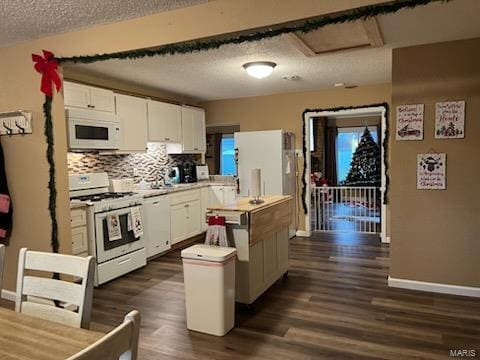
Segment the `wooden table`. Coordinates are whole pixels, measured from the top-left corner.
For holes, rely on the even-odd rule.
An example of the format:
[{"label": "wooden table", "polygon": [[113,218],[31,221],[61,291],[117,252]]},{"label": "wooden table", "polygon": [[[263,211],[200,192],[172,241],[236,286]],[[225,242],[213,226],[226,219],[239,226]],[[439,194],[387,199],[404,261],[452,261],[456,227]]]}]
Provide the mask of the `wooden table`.
[{"label": "wooden table", "polygon": [[101,338],[104,334],[98,332],[82,329],[74,328],[22,314],[4,308],[0,308],[0,360],[44,360],[66,359]]}]

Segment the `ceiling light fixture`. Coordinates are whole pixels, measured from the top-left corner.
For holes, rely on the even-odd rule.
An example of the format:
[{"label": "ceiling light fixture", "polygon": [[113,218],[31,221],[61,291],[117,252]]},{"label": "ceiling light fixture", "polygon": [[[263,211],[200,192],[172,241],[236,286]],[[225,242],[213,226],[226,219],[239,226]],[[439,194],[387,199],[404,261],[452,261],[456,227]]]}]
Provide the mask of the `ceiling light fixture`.
[{"label": "ceiling light fixture", "polygon": [[272,74],[275,67],[276,67],[276,63],[272,62],[263,61],[260,61],[256,62],[250,62],[243,65],[244,68],[249,75],[256,78],[261,79],[267,77]]}]

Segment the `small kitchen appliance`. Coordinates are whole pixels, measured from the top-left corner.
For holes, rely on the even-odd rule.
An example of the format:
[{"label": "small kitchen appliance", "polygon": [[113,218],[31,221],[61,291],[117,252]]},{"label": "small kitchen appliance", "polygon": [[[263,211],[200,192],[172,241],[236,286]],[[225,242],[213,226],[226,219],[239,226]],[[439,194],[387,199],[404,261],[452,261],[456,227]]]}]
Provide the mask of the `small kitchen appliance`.
[{"label": "small kitchen appliance", "polygon": [[166,173],[164,179],[164,185],[168,186],[175,185],[180,183],[180,171],[179,167],[174,166],[176,167],[171,167],[166,170]]},{"label": "small kitchen appliance", "polygon": [[196,165],[192,164],[184,164],[179,167],[180,171],[180,183],[193,183],[197,182],[196,171]]},{"label": "small kitchen appliance", "polygon": [[207,165],[197,165],[196,168],[196,173],[197,181],[200,181],[209,180],[209,170]]},{"label": "small kitchen appliance", "polygon": [[120,120],[116,115],[104,112],[71,108],[66,110],[67,125],[68,133],[68,143],[69,149],[73,151],[92,150],[114,150],[119,148]]},{"label": "small kitchen appliance", "polygon": [[[87,225],[89,249],[89,254],[95,257],[96,267],[94,286],[99,285],[141,267],[146,265],[146,253],[143,235],[135,234],[137,222],[141,222],[143,197],[137,193],[129,192],[109,192],[109,181],[107,173],[89,173],[69,176],[69,191],[71,203],[82,203],[87,205]],[[111,219],[117,219],[117,224],[115,237],[111,237]]]}]

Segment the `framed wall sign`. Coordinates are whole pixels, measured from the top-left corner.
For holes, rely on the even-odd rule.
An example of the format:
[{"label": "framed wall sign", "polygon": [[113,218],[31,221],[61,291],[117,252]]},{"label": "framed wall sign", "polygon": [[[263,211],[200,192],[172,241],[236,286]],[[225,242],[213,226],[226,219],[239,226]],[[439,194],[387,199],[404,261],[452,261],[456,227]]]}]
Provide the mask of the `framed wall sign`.
[{"label": "framed wall sign", "polygon": [[430,190],[441,189],[446,189],[446,153],[425,153],[417,155],[417,189],[426,189]]},{"label": "framed wall sign", "polygon": [[423,140],[424,116],[424,104],[416,104],[412,105],[401,105],[397,106],[396,111],[396,140]]},{"label": "framed wall sign", "polygon": [[464,138],[465,106],[465,101],[454,101],[452,102],[444,102],[436,103],[435,128],[435,138],[439,139]]}]

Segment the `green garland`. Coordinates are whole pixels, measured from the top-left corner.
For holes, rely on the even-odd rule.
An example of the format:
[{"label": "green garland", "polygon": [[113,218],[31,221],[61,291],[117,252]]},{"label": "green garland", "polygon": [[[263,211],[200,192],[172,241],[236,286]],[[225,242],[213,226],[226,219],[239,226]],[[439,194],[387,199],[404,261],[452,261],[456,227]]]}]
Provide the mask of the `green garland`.
[{"label": "green garland", "polygon": [[60,57],[56,58],[59,63],[71,62],[76,63],[90,63],[114,59],[135,59],[148,57],[190,53],[217,49],[224,45],[233,44],[239,44],[249,42],[254,42],[287,34],[297,32],[307,33],[328,25],[337,24],[366,19],[381,15],[390,14],[406,8],[412,8],[434,2],[447,2],[452,0],[398,0],[391,3],[382,5],[372,5],[356,9],[337,15],[327,16],[323,16],[319,19],[307,21],[301,25],[293,26],[289,26],[223,39],[213,39],[202,41],[187,42],[167,45],[154,50],[145,49],[114,53],[67,57]]},{"label": "green garland", "polygon": [[[224,45],[254,42],[296,32],[307,33],[328,25],[343,23],[370,18],[381,15],[391,14],[403,9],[426,5],[433,2],[447,2],[452,0],[397,0],[387,4],[367,6],[339,14],[328,16],[323,16],[319,19],[307,21],[298,26],[287,26],[224,39],[213,39],[201,41],[186,42],[166,45],[154,50],[145,49],[105,54],[65,57],[56,57],[57,63],[89,63],[114,59],[135,59],[148,57],[190,53],[217,49]],[[58,252],[59,248],[58,237],[58,226],[56,216],[56,200],[57,196],[55,182],[54,145],[52,116],[51,112],[52,98],[46,96],[43,107],[45,118],[45,127],[44,132],[47,142],[47,158],[49,165],[49,210],[52,224],[51,239],[52,252]],[[302,195],[304,210],[306,211],[305,186],[305,175],[302,180],[304,187]],[[389,183],[387,161],[384,158],[387,175],[387,192]],[[385,140],[383,145],[386,153],[387,145]],[[306,151],[304,138],[304,152]]]},{"label": "green garland", "polygon": [[53,125],[51,109],[52,103],[52,97],[48,96],[45,96],[45,100],[43,106],[43,110],[45,118],[44,133],[47,143],[47,159],[49,166],[49,181],[48,185],[49,193],[49,210],[52,224],[51,233],[51,245],[53,253],[58,253],[59,249],[58,234],[58,226],[56,214],[56,203],[57,195],[55,179],[54,145]]},{"label": "green garland", "polygon": [[389,103],[379,103],[381,104],[376,104],[357,106],[341,107],[322,109],[307,109],[302,113],[303,135],[302,144],[304,161],[303,161],[302,184],[302,192],[301,197],[304,214],[308,214],[308,203],[306,197],[307,179],[306,181],[307,169],[307,161],[308,151],[307,147],[305,115],[306,113],[317,112],[322,112],[326,111],[331,112],[335,112],[339,111],[375,107],[385,107],[385,137],[382,145],[384,150],[384,155],[383,159],[385,179],[385,187],[383,200],[383,204],[387,205],[389,201],[388,195],[389,197],[390,178],[389,173],[388,150],[389,138],[390,134],[389,129]]}]

